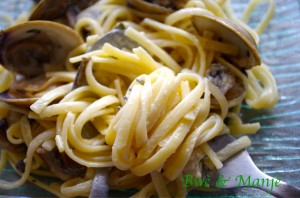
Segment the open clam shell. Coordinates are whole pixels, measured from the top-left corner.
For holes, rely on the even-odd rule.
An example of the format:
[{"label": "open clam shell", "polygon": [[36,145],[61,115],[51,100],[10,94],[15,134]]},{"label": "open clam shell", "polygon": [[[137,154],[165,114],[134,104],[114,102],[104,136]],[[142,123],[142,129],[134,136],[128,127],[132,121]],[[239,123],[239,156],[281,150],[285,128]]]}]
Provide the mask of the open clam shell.
[{"label": "open clam shell", "polygon": [[52,20],[56,19],[60,17],[66,17],[66,14],[71,7],[76,7],[79,11],[84,9],[92,5],[98,1],[99,0],[83,0],[85,1],[79,0],[41,0],[35,7],[31,14],[29,18],[29,20]]},{"label": "open clam shell", "polygon": [[242,27],[227,20],[219,18],[214,16],[202,15],[202,16],[198,15],[191,18],[194,27],[199,34],[202,34],[203,31],[206,30],[213,32],[224,42],[232,44],[239,48],[239,52],[237,57],[229,57],[233,63],[237,66],[241,68],[248,69],[253,66],[260,65],[261,63],[260,55],[259,54],[256,43],[253,38],[249,33],[249,32]]},{"label": "open clam shell", "polygon": [[29,18],[29,20],[51,20],[56,18],[63,14],[66,10],[69,4],[69,0],[41,0],[43,1],[39,1],[37,5],[34,8]]},{"label": "open clam shell", "polygon": [[47,71],[58,71],[65,70],[65,63],[68,53],[83,42],[82,38],[73,30],[66,26],[57,23],[46,21],[31,21],[10,27],[0,33],[0,62],[6,69],[28,77],[34,77],[44,73]]},{"label": "open clam shell", "polygon": [[173,0],[175,1],[167,0],[163,1],[157,0],[152,0],[148,1],[142,0],[126,0],[128,7],[132,8],[133,13],[140,17],[145,18],[147,17],[161,21],[163,21],[165,17],[173,12],[178,9],[183,8],[187,0]]},{"label": "open clam shell", "polygon": [[20,97],[21,96],[17,97],[16,95],[13,95],[8,92],[3,92],[1,93],[0,94],[0,101],[15,105],[25,107],[29,107],[31,105],[35,102],[36,102],[38,98],[34,98]]}]

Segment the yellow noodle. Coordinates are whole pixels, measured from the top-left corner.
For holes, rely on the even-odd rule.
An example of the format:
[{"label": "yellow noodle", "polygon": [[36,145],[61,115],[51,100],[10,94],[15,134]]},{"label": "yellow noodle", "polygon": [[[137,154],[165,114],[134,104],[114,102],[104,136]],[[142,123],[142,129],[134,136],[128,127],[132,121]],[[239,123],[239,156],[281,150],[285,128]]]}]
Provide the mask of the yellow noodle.
[{"label": "yellow noodle", "polygon": [[7,137],[9,141],[10,142],[14,144],[20,144],[24,142],[23,138],[22,140],[21,128],[21,124],[20,122],[16,122],[7,129]]},{"label": "yellow noodle", "polygon": [[12,182],[8,182],[1,180],[0,181],[0,187],[4,189],[12,189],[21,186],[25,182],[29,175],[32,161],[33,155],[35,151],[41,143],[48,139],[49,139],[53,138],[55,134],[53,129],[42,133],[36,137],[35,138],[30,144],[27,151],[26,156],[25,170],[20,179],[16,181]]}]

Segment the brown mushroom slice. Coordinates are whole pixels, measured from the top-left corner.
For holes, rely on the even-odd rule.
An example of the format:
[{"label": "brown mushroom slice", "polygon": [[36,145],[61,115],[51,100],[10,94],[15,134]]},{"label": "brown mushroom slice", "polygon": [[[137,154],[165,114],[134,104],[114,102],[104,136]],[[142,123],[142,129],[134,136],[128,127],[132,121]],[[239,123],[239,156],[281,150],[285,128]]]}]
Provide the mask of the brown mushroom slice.
[{"label": "brown mushroom slice", "polygon": [[244,69],[248,69],[254,66],[261,64],[261,59],[257,47],[256,43],[253,38],[249,33],[249,32],[239,25],[235,24],[230,21],[213,16],[205,15],[198,15],[191,18],[194,27],[199,34],[202,34],[205,29],[212,32],[220,38],[223,42],[233,44],[239,48],[239,52],[237,57],[228,57],[235,65],[239,67]]},{"label": "brown mushroom slice", "polygon": [[45,72],[65,70],[65,63],[69,52],[79,45],[83,43],[83,41],[79,35],[72,29],[64,25],[48,21],[30,21],[25,23],[19,24],[8,28],[0,33],[0,62],[6,69],[28,77],[34,77],[45,73]]}]

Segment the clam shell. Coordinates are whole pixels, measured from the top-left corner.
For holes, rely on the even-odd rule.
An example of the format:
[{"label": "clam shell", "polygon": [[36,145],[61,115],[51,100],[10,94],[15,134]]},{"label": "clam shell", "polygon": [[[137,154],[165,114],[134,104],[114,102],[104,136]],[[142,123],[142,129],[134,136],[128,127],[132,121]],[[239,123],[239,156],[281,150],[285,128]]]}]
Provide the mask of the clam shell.
[{"label": "clam shell", "polygon": [[73,49],[83,43],[82,38],[72,29],[64,25],[58,23],[47,21],[30,21],[10,27],[0,33],[0,62],[6,69],[23,75],[27,77],[34,77],[49,71],[58,71],[65,70],[65,64],[68,53]]},{"label": "clam shell", "polygon": [[29,20],[51,20],[56,18],[63,14],[66,10],[69,4],[69,0],[42,0],[35,6],[29,18]]},{"label": "clam shell", "polygon": [[239,48],[239,52],[237,57],[229,57],[236,66],[246,69],[248,69],[254,66],[261,64],[261,59],[257,47],[256,43],[253,38],[249,33],[249,32],[242,27],[227,20],[212,16],[204,15],[198,15],[191,18],[193,25],[197,32],[200,34],[205,30],[211,31],[221,38],[224,42],[232,44]]},{"label": "clam shell", "polygon": [[[131,8],[133,13],[138,16],[144,18],[151,18],[160,21],[164,21],[165,17],[175,11],[183,7],[187,1],[188,0],[178,0],[170,1],[172,0],[158,1],[154,1],[154,2],[142,0],[126,0],[127,5]],[[163,4],[167,4],[166,5],[170,4],[172,7],[164,7]]]},{"label": "clam shell", "polygon": [[126,0],[127,5],[132,8],[142,11],[144,11],[148,13],[163,14],[168,14],[172,12],[173,10],[169,8],[166,8],[157,4],[156,4],[141,0]]},{"label": "clam shell", "polygon": [[73,6],[77,7],[77,9],[82,10],[92,5],[98,1],[98,0],[48,0],[41,0],[35,7],[31,14],[29,18],[29,20],[53,20],[61,16],[64,16],[69,8]]},{"label": "clam shell", "polygon": [[7,92],[3,92],[1,93],[0,94],[0,101],[5,102],[9,104],[17,105],[18,106],[27,107],[31,106],[34,102],[36,102],[38,98],[21,98],[14,96]]}]

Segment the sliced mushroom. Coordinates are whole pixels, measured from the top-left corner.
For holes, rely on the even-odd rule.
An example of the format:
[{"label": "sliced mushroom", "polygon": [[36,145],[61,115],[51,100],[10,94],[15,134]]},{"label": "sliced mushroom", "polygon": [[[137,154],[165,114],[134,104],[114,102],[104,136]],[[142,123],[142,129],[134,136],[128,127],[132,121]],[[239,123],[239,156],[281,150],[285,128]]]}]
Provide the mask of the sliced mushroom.
[{"label": "sliced mushroom", "polygon": [[239,67],[244,69],[248,69],[254,66],[261,64],[261,59],[257,47],[256,43],[253,38],[249,33],[249,32],[242,27],[230,21],[213,16],[205,15],[198,15],[191,18],[194,27],[199,34],[202,34],[205,29],[212,32],[220,38],[223,42],[233,44],[239,48],[239,52],[237,57],[233,57],[227,56],[231,61],[234,64]]},{"label": "sliced mushroom", "polygon": [[188,0],[173,0],[175,1],[167,0],[147,0],[149,1],[141,0],[126,0],[128,7],[132,8],[132,10],[137,16],[145,18],[147,17],[161,21],[163,21],[166,16],[170,14],[176,10],[183,8],[187,1]]}]

